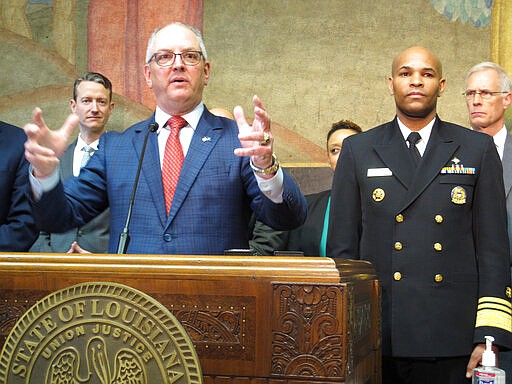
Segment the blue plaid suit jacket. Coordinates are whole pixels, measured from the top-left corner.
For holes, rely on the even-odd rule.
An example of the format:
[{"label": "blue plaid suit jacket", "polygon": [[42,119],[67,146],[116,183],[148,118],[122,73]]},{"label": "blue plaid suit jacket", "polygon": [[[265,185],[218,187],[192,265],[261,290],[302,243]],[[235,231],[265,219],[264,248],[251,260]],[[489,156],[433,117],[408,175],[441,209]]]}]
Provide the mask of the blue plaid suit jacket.
[{"label": "blue plaid suit jacket", "polygon": [[[277,229],[291,229],[301,224],[305,219],[307,207],[304,197],[291,177],[285,173],[283,203],[277,204],[273,203],[261,193],[249,164],[249,158],[235,156],[232,150],[241,146],[237,136],[238,129],[234,121],[213,115],[205,109],[194,134],[185,159],[169,216],[166,215],[156,134],[150,133],[139,181],[129,230],[130,238],[127,253],[190,254],[223,254],[225,249],[236,248],[248,248],[248,224],[253,210],[258,219]],[[42,199],[34,204],[34,215],[38,224],[46,231],[56,232],[82,225],[110,205],[111,229],[109,252],[116,253],[118,240],[126,221],[129,202],[145,135],[149,124],[154,121],[154,115],[147,120],[136,124],[123,132],[109,132],[101,136],[98,150],[78,177],[69,180],[43,195]]]}]

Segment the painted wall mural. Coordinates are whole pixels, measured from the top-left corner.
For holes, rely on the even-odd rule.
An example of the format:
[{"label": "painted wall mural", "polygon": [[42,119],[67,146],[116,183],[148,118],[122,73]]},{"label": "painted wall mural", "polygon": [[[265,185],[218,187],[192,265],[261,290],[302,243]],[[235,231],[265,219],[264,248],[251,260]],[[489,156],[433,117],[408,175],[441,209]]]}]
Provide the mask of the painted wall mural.
[{"label": "painted wall mural", "polygon": [[465,71],[477,62],[490,59],[492,12],[499,0],[411,0],[398,8],[395,0],[368,2],[357,0],[318,0],[313,7],[308,0],[121,0],[107,2],[98,0],[0,0],[0,69],[0,119],[21,126],[27,122],[34,107],[40,106],[49,125],[57,128],[69,112],[68,104],[74,78],[86,70],[99,71],[111,79],[114,86],[116,107],[108,129],[121,130],[152,113],[154,100],[143,79],[142,70],[146,43],[153,29],[177,19],[202,29],[212,66],[212,79],[204,94],[207,107],[220,107],[230,110],[239,103],[249,111],[252,94],[259,94],[270,111],[278,138],[276,151],[284,163],[324,165],[326,161],[324,146],[326,133],[332,123],[342,119],[351,119],[367,129],[393,118],[394,107],[386,86],[392,56],[408,46],[422,44],[436,52],[443,62],[448,80],[447,91],[439,103],[441,118],[466,125],[465,106],[460,96]]},{"label": "painted wall mural", "polygon": [[459,21],[464,24],[469,22],[474,26],[480,28],[488,27],[491,22],[491,13],[493,4],[493,0],[431,0],[434,7],[438,12],[442,14],[448,19],[452,21]]}]

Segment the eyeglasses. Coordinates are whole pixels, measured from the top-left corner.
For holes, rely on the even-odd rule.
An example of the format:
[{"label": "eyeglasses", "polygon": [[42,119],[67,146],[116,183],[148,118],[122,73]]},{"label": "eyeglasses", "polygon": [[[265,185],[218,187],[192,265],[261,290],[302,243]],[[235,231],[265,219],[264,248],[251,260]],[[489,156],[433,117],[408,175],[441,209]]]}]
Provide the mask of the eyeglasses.
[{"label": "eyeglasses", "polygon": [[506,91],[494,91],[496,92],[485,90],[478,91],[474,90],[468,90],[462,93],[462,95],[468,100],[474,99],[477,94],[482,98],[482,99],[487,100],[491,99],[494,95],[501,94],[506,94],[510,92]]},{"label": "eyeglasses", "polygon": [[198,65],[203,55],[200,51],[191,51],[176,52],[168,51],[163,51],[157,52],[153,54],[148,62],[148,64],[154,61],[158,66],[163,67],[168,67],[172,66],[176,59],[176,56],[181,56],[181,60],[185,65],[192,66]]}]

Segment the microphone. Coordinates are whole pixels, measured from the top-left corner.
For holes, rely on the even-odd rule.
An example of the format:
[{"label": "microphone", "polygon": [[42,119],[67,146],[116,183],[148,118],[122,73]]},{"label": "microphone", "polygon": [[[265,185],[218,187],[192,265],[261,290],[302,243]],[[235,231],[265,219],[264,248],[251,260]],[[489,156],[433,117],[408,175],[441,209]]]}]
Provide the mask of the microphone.
[{"label": "microphone", "polygon": [[129,233],[129,227],[131,219],[135,196],[137,190],[138,182],[146,149],[146,147],[150,131],[151,132],[156,132],[159,127],[158,123],[154,122],[149,124],[148,129],[145,136],[137,170],[133,187],[131,197],[129,203],[128,211],[125,225],[121,234],[120,234],[117,251],[117,254],[125,254],[130,240]]}]

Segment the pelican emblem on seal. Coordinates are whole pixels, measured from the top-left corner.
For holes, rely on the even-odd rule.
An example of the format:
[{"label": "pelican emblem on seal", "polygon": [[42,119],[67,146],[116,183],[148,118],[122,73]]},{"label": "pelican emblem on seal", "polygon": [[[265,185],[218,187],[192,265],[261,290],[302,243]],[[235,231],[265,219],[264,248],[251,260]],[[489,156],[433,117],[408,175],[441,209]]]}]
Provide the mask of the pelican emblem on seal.
[{"label": "pelican emblem on seal", "polygon": [[148,384],[141,359],[128,349],[122,349],[117,352],[112,362],[110,360],[107,351],[106,343],[101,337],[95,336],[88,341],[86,349],[86,353],[85,366],[81,366],[81,357],[76,348],[70,347],[63,350],[55,356],[48,368],[46,384],[61,384],[66,383],[73,384],[98,382],[102,384]]}]

